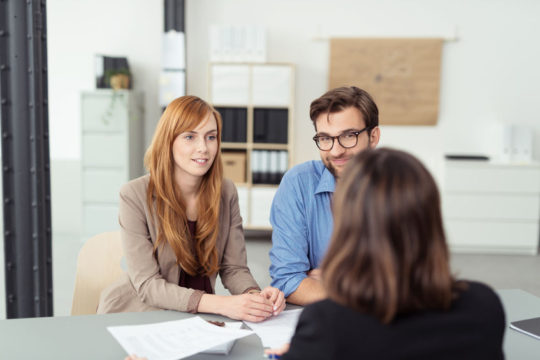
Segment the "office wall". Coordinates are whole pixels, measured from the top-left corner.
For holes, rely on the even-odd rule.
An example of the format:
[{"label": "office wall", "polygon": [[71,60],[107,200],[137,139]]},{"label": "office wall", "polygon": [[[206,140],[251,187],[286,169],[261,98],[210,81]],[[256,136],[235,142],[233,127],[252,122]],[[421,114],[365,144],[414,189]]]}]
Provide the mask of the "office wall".
[{"label": "office wall", "polygon": [[[292,63],[296,65],[295,118],[295,163],[318,158],[318,153],[311,139],[313,129],[307,112],[310,102],[327,90],[329,42],[321,38],[336,36],[370,37],[429,36],[448,38],[458,37],[458,41],[445,43],[443,49],[439,124],[432,127],[383,127],[381,144],[406,149],[422,158],[440,181],[443,175],[443,155],[447,152],[496,154],[498,144],[497,125],[505,122],[528,124],[535,129],[534,157],[540,161],[540,114],[537,110],[540,99],[540,46],[540,27],[536,18],[540,11],[540,2],[533,0],[332,0],[187,0],[186,4],[187,80],[188,93],[207,97],[208,29],[210,24],[253,23],[266,25],[268,61]],[[93,54],[128,55],[135,79],[135,88],[145,92],[145,146],[149,141],[161,112],[157,104],[163,20],[163,0],[48,0],[48,21],[51,157],[53,161],[71,161],[55,168],[69,169],[80,157],[80,90],[94,88]],[[57,221],[63,220],[62,213],[79,205],[75,187],[71,187],[72,196],[53,197]],[[53,184],[53,190],[65,188]]]},{"label": "office wall", "polygon": [[52,159],[80,159],[80,91],[95,89],[94,64],[94,54],[104,54],[114,56],[127,56],[134,79],[134,89],[145,92],[146,124],[145,133],[152,135],[155,124],[161,113],[158,103],[158,85],[161,56],[161,35],[163,31],[163,0],[47,0],[49,88],[50,147]]},{"label": "office wall", "polygon": [[421,157],[440,180],[443,172],[443,154],[448,152],[496,154],[499,141],[496,135],[499,123],[509,122],[530,124],[536,131],[534,153],[536,159],[540,159],[540,115],[537,109],[540,102],[540,65],[540,26],[537,20],[540,9],[540,2],[532,0],[475,0],[471,1],[421,0],[371,0],[273,0],[231,0],[226,1],[198,0],[188,1],[187,14],[188,91],[200,95],[206,95],[206,63],[208,59],[208,24],[251,23],[265,24],[267,31],[267,55],[269,61],[290,62],[296,64],[296,124],[295,163],[319,157],[311,138],[313,130],[308,114],[309,102],[327,90],[329,42],[317,38],[335,36],[370,37],[413,37],[420,36],[449,38],[458,37],[458,41],[445,43],[443,50],[439,124],[433,127],[405,127],[387,126],[382,129],[381,144],[407,149]]}]

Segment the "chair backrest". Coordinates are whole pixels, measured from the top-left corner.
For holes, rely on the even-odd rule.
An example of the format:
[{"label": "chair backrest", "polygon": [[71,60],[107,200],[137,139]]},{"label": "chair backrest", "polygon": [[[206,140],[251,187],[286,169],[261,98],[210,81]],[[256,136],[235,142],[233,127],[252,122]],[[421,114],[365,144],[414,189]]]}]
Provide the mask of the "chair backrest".
[{"label": "chair backrest", "polygon": [[78,256],[76,276],[71,313],[72,315],[95,314],[97,309],[101,291],[120,277],[124,272],[121,267],[122,249],[120,238],[120,231],[115,232],[107,232],[99,234],[87,240],[81,249]]}]

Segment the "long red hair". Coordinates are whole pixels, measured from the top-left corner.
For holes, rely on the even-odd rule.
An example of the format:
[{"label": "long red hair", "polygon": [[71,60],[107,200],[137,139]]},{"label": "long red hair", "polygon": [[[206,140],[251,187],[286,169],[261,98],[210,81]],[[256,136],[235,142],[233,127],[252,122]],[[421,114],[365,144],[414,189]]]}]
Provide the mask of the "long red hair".
[{"label": "long red hair", "polygon": [[[174,100],[169,104],[161,117],[156,129],[152,142],[145,155],[145,165],[151,175],[147,191],[147,205],[157,221],[158,236],[153,247],[156,252],[161,244],[168,243],[174,252],[178,263],[184,271],[191,275],[201,274],[208,275],[216,273],[219,269],[216,242],[218,234],[219,213],[223,172],[220,152],[222,123],[220,115],[213,107],[203,100],[194,96],[184,96]],[[218,149],[213,164],[203,177],[199,188],[196,238],[193,247],[188,226],[185,201],[174,179],[174,161],[172,151],[172,146],[176,137],[180,134],[194,129],[207,118],[209,114],[213,114],[216,120],[217,128]]]}]

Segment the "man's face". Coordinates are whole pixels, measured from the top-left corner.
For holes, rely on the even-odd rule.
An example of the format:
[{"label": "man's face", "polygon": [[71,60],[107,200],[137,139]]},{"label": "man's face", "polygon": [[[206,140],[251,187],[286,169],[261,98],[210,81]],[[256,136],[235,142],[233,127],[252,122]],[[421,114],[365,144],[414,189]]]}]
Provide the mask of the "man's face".
[{"label": "man's face", "polygon": [[[319,150],[323,162],[330,172],[338,179],[348,161],[361,151],[369,147],[375,147],[379,140],[379,128],[375,127],[368,135],[368,131],[364,131],[358,135],[358,140],[356,145],[350,148],[345,148],[339,144],[337,137],[334,141],[332,149],[328,151]],[[365,122],[361,113],[356,107],[349,107],[339,112],[331,113],[324,113],[319,115],[315,122],[318,136],[337,136],[348,133],[361,130],[365,128]]]}]

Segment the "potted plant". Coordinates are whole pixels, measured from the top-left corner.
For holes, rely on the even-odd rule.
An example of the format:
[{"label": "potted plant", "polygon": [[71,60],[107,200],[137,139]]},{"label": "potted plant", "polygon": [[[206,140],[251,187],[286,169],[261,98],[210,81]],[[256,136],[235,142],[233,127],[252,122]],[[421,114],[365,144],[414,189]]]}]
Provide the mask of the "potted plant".
[{"label": "potted plant", "polygon": [[119,68],[117,69],[110,69],[105,72],[105,80],[108,85],[112,88],[116,90],[121,89],[130,89],[130,84],[131,74],[128,68]]}]

